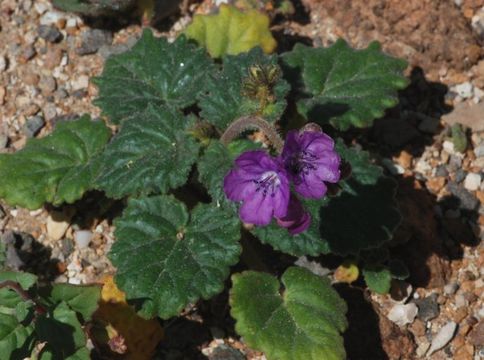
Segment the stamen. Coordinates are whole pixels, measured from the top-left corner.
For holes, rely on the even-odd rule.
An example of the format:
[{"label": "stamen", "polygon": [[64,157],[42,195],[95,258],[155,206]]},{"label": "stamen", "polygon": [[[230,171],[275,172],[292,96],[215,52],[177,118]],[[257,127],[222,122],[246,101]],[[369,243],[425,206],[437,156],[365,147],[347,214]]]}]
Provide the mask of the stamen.
[{"label": "stamen", "polygon": [[264,197],[270,192],[271,197],[274,197],[275,195],[276,190],[279,188],[280,184],[280,180],[276,172],[272,171],[270,171],[262,174],[262,176],[257,180],[253,180],[256,185],[257,183],[256,192],[258,192],[261,190]]}]

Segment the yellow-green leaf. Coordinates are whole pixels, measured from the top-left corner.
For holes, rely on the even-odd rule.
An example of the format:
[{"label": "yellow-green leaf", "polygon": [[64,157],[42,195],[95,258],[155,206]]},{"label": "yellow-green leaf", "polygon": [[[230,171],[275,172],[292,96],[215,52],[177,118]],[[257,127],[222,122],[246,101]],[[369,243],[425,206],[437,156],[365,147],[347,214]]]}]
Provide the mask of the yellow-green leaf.
[{"label": "yellow-green leaf", "polygon": [[236,55],[243,52],[246,52],[255,47],[260,46],[266,54],[273,52],[277,44],[269,29],[269,18],[265,15],[256,10],[251,10],[243,12],[233,6],[227,5],[221,5],[218,14],[210,15],[195,15],[193,21],[188,27],[185,32],[187,36],[206,48],[211,56],[215,58],[221,57],[225,55]]}]

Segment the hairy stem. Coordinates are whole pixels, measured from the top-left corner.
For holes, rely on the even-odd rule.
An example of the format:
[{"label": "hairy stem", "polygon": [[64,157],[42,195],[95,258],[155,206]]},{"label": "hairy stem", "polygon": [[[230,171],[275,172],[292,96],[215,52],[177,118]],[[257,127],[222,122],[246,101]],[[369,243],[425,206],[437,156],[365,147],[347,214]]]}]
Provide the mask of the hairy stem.
[{"label": "hairy stem", "polygon": [[40,305],[35,302],[25,290],[23,290],[19,283],[16,282],[11,280],[5,280],[7,281],[0,282],[0,289],[2,288],[6,288],[10,289],[14,291],[25,301],[31,300],[34,302],[35,306],[35,310],[37,314],[42,314],[46,312],[46,309]]},{"label": "hairy stem", "polygon": [[243,116],[234,121],[225,131],[222,135],[220,140],[224,145],[228,145],[231,141],[237,137],[244,131],[255,128],[261,130],[268,139],[271,144],[278,153],[282,152],[283,145],[283,141],[279,135],[274,127],[266,121],[260,117],[256,116]]}]

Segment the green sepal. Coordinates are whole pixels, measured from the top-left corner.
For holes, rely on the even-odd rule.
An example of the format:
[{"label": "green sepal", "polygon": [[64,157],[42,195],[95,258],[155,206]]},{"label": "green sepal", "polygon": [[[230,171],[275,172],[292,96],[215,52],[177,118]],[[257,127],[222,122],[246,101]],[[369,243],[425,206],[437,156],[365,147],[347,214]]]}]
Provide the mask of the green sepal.
[{"label": "green sepal", "polygon": [[[251,67],[258,66],[278,72],[277,56],[264,55],[260,48],[254,48],[250,52],[234,56],[227,56],[223,58],[223,69],[208,78],[206,84],[204,93],[200,93],[199,105],[201,109],[201,116],[207,121],[218,127],[222,131],[234,121],[240,117],[248,115],[258,115],[269,121],[275,121],[281,116],[286,106],[285,98],[289,90],[289,84],[280,76],[275,78],[275,82],[268,86],[268,94],[262,98],[255,95],[244,94],[244,83],[250,82],[249,73]],[[266,81],[250,84],[255,87],[263,88],[268,85]],[[273,101],[266,101],[269,95],[274,97]]]}]

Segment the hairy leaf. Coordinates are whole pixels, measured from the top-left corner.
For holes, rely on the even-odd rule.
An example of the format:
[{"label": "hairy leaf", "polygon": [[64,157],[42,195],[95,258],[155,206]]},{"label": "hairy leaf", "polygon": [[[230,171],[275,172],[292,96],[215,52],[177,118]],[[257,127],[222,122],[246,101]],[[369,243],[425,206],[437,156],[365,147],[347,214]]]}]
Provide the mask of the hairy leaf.
[{"label": "hairy leaf", "polygon": [[341,130],[347,129],[351,126],[360,127],[367,127],[371,125],[374,119],[383,116],[384,110],[397,104],[398,100],[397,91],[405,87],[408,82],[401,74],[407,65],[405,61],[388,56],[380,51],[380,45],[374,41],[366,49],[356,50],[351,48],[342,40],[338,40],[335,44],[327,48],[311,48],[300,44],[296,45],[292,51],[283,55],[283,60],[288,68],[288,76],[293,77],[294,81],[301,86],[301,91],[306,94],[298,103],[298,110],[311,121],[323,123],[329,122],[335,127]]},{"label": "hairy leaf", "polygon": [[127,298],[144,300],[141,315],[149,317],[157,315],[163,318],[168,318],[177,314],[188,304],[201,298],[207,299],[223,290],[225,278],[229,275],[229,267],[237,262],[241,250],[239,243],[239,220],[213,204],[200,204],[189,214],[184,205],[172,197],[166,196],[157,196],[152,198],[131,199],[122,217],[116,220],[116,241],[112,248],[109,257],[117,268],[116,282],[126,294]]},{"label": "hairy leaf", "polygon": [[166,192],[170,189],[178,187],[184,184],[198,155],[199,146],[195,139],[187,134],[187,128],[193,124],[192,120],[184,117],[181,113],[169,110],[165,107],[154,107],[150,105],[144,112],[140,113],[136,121],[131,121],[124,123],[119,132],[106,148],[99,161],[99,174],[96,180],[97,187],[105,191],[109,197],[119,198],[129,194]]},{"label": "hairy leaf", "polygon": [[225,55],[236,55],[240,53],[248,51],[252,48],[259,46],[267,53],[271,53],[275,48],[277,44],[269,29],[269,17],[255,10],[250,10],[246,12],[242,12],[233,6],[222,4],[219,9],[219,13],[212,15],[195,15],[192,22],[188,27],[185,32],[188,37],[195,40],[202,46],[206,47],[211,56],[215,58],[221,57]]},{"label": "hairy leaf", "polygon": [[136,121],[140,113],[150,105],[165,105],[174,109],[182,109],[195,103],[197,94],[202,91],[205,82],[212,70],[213,66],[212,62],[203,49],[199,49],[188,43],[185,37],[181,36],[175,42],[170,43],[164,38],[155,38],[150,30],[145,30],[140,40],[130,51],[110,57],[106,62],[102,75],[94,80],[99,88],[99,97],[95,102],[110,119],[112,123],[119,124],[127,118],[131,118]]},{"label": "hairy leaf", "polygon": [[309,255],[315,256],[319,254],[332,252],[342,256],[351,255],[358,255],[362,250],[376,248],[390,240],[395,229],[399,225],[401,218],[395,199],[396,183],[391,179],[383,176],[380,167],[371,164],[368,153],[354,149],[348,149],[340,142],[337,146],[338,151],[344,160],[352,165],[352,178],[341,182],[343,191],[339,196],[331,198],[326,197],[321,200],[303,200],[304,207],[310,212],[312,220],[309,228],[305,232],[292,236],[284,229],[279,227],[275,222],[266,227],[256,227],[253,231],[262,242],[270,244],[277,250],[296,256]]},{"label": "hairy leaf", "polygon": [[386,267],[380,266],[365,266],[363,269],[363,275],[366,283],[369,288],[373,291],[380,294],[387,294],[390,290],[392,277],[390,271]]},{"label": "hairy leaf", "polygon": [[236,330],[248,345],[264,352],[268,360],[336,360],[345,358],[345,351],[341,334],[347,327],[347,322],[345,316],[347,310],[344,302],[331,286],[328,279],[317,276],[302,268],[290,267],[281,278],[284,289],[281,297],[280,284],[276,278],[268,274],[252,271],[236,274],[232,277],[233,287],[230,293],[231,314],[236,320]]},{"label": "hairy leaf", "polygon": [[[236,56],[226,56],[223,60],[223,70],[208,77],[205,89],[206,93],[201,93],[199,105],[201,109],[201,117],[223,130],[232,122],[241,116],[250,115],[259,115],[270,121],[275,121],[280,117],[286,106],[285,97],[290,89],[288,83],[280,77],[275,77],[273,81],[268,81],[263,74],[259,80],[250,80],[250,69],[255,66],[259,66],[264,72],[273,71],[278,72],[277,57],[264,55],[260,48],[256,48],[247,53]],[[244,84],[250,87],[252,91],[244,91]]]},{"label": "hairy leaf", "polygon": [[45,202],[59,205],[65,202],[71,203],[80,198],[84,192],[92,188],[93,166],[93,159],[102,151],[110,136],[110,130],[101,121],[93,122],[86,116],[78,120],[59,123],[53,133],[43,138],[30,140],[24,148],[13,154],[0,154],[0,197],[5,199],[11,206],[20,206],[32,209],[40,208]]}]

